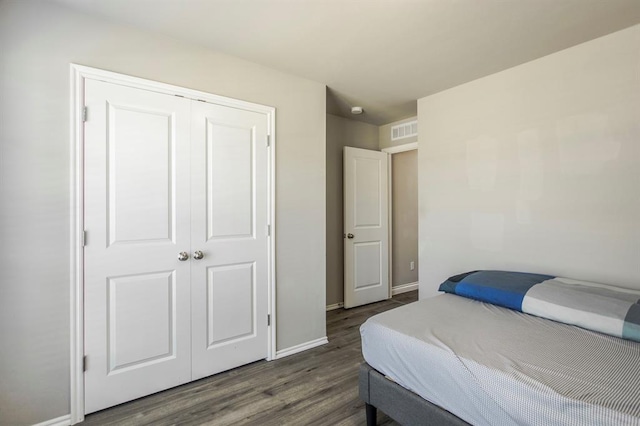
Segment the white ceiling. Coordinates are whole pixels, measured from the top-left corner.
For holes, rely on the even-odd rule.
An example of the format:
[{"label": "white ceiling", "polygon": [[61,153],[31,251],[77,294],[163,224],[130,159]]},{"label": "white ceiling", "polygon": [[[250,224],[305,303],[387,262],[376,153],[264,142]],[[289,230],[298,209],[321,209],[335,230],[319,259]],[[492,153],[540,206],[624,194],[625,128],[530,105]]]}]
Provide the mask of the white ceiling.
[{"label": "white ceiling", "polygon": [[53,0],[65,5],[121,23],[164,34],[326,84],[328,88],[327,112],[348,117],[352,105],[362,105],[366,114],[354,118],[374,124],[384,124],[416,114],[416,99],[534,59],[640,22],[640,0]]}]

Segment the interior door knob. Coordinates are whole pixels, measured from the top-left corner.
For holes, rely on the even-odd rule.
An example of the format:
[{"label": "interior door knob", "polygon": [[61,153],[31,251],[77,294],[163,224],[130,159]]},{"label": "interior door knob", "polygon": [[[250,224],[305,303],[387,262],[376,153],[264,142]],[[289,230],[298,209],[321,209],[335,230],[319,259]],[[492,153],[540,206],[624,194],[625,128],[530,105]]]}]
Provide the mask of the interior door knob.
[{"label": "interior door knob", "polygon": [[354,238],[354,234],[350,233],[348,233],[347,236],[348,239],[352,239]]},{"label": "interior door knob", "polygon": [[180,261],[184,261],[188,260],[189,256],[190,255],[186,252],[180,252],[178,256],[178,260]]},{"label": "interior door knob", "polygon": [[201,251],[199,250],[194,252],[193,258],[197,260],[203,259],[204,255],[205,254]]}]

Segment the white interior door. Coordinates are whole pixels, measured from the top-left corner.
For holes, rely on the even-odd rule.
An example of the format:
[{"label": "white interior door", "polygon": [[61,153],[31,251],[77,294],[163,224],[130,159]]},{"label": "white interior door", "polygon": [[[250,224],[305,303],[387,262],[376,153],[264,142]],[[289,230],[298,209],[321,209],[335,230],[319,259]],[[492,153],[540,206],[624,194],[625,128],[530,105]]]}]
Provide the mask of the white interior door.
[{"label": "white interior door", "polygon": [[267,327],[268,287],[268,151],[267,142],[268,120],[265,114],[194,101],[192,108],[192,215],[191,244],[196,257],[192,262],[192,335],[193,379],[197,379],[267,357],[268,341]]},{"label": "white interior door", "polygon": [[344,148],[344,303],[345,309],[390,298],[389,277],[389,267],[388,178],[388,153],[348,147]]},{"label": "white interior door", "polygon": [[186,382],[191,379],[190,288],[190,266],[188,261],[178,261],[178,252],[190,252],[190,155],[189,151],[190,101],[182,98],[87,79],[85,87],[85,101],[88,108],[88,119],[85,125],[85,215],[86,243],[85,252],[85,353],[88,357],[85,375],[85,412],[89,413]]}]

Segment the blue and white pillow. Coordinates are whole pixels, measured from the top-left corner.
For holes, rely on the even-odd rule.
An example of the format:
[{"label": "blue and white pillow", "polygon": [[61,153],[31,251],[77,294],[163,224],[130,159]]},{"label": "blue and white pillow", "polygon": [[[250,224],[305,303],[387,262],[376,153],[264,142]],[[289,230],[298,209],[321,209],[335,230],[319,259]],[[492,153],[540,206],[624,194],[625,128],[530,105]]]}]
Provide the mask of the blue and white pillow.
[{"label": "blue and white pillow", "polygon": [[539,274],[501,271],[474,271],[451,277],[440,286],[438,290],[486,302],[542,317],[623,338],[640,342],[640,291],[630,290],[608,285],[581,281]]}]

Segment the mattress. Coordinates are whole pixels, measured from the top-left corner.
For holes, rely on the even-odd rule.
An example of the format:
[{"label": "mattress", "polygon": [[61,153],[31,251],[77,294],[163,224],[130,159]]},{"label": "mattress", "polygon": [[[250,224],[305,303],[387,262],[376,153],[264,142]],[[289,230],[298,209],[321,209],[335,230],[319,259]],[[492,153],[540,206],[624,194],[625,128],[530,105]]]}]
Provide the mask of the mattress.
[{"label": "mattress", "polygon": [[382,313],[368,319],[361,327],[363,356],[368,364],[402,386],[474,425],[640,425],[640,343],[611,336],[454,295],[444,294]]}]

